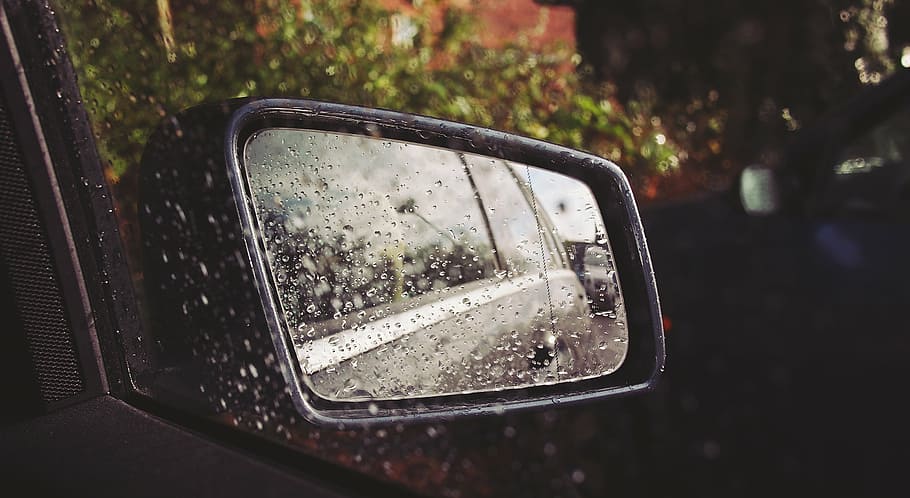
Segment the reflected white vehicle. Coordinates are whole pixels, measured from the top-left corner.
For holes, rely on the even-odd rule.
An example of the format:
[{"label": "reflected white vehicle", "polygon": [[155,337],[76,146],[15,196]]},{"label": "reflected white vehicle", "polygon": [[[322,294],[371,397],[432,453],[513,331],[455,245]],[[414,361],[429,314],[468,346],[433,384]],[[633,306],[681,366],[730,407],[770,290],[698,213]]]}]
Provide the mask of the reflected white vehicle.
[{"label": "reflected white vehicle", "polygon": [[[589,304],[593,299],[573,270],[570,257],[535,189],[563,188],[568,180],[591,192],[580,182],[560,174],[481,156],[362,136],[273,128],[250,137],[245,148],[245,159],[269,262],[298,361],[314,392],[330,400],[392,399],[504,389],[598,376],[617,369],[625,355],[625,332],[616,315],[609,325],[595,319]],[[318,159],[335,155],[335,162]]]}]

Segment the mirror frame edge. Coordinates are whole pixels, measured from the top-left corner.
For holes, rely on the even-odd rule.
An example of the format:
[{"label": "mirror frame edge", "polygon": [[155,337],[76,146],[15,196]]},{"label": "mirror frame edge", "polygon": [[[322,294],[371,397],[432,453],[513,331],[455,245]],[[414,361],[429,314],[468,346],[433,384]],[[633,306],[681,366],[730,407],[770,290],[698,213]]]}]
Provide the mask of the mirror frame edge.
[{"label": "mirror frame edge", "polygon": [[[225,163],[244,237],[244,246],[253,271],[253,277],[290,397],[300,414],[316,425],[377,424],[445,420],[457,417],[507,413],[534,408],[560,406],[651,391],[663,370],[665,362],[665,344],[658,293],[645,235],[629,182],[618,166],[608,160],[551,143],[498,131],[439,119],[387,110],[310,100],[277,98],[248,101],[233,112],[225,130]],[[653,343],[646,352],[651,367],[623,386],[604,381],[622,370],[630,360],[633,347],[639,347],[633,339],[632,318],[626,319],[630,337],[626,361],[614,373],[575,382],[588,388],[565,390],[569,382],[466,394],[453,394],[398,400],[330,402],[308,388],[281,317],[275,287],[272,283],[253,203],[241,158],[242,143],[257,130],[282,122],[295,128],[335,131],[339,122],[354,127],[357,134],[370,135],[379,130],[395,132],[399,140],[504,159],[564,174],[593,187],[592,176],[609,177],[615,198],[623,209],[620,223],[624,232],[613,246],[629,247],[626,272],[632,269],[643,278],[638,291],[644,291]],[[606,217],[603,188],[592,188],[611,239],[617,234],[616,216]],[[549,164],[522,159],[535,156],[551,159]],[[560,170],[557,160],[565,167],[583,175]]]}]

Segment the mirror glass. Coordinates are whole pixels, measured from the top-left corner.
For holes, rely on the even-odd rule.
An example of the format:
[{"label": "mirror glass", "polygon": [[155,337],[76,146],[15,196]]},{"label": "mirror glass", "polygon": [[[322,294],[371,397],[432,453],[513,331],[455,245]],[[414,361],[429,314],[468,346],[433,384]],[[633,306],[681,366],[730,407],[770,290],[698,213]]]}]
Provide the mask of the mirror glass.
[{"label": "mirror glass", "polygon": [[282,316],[306,381],[319,396],[333,400],[397,399],[515,388],[590,378],[615,372],[625,358],[628,342],[621,285],[596,199],[586,184],[565,175],[497,159],[412,143],[343,133],[271,127],[253,134],[244,145],[242,159]]}]

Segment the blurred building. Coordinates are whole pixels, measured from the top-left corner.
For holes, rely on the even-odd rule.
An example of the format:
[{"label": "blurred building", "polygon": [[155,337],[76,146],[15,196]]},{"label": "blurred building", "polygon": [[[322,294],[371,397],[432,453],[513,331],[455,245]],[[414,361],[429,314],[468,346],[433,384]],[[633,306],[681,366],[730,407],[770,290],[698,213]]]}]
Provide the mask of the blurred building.
[{"label": "blurred building", "polygon": [[[391,10],[399,12],[404,15],[416,14],[418,10],[429,17],[431,29],[438,33],[443,27],[443,17],[447,8],[455,8],[464,9],[475,13],[481,25],[477,31],[482,45],[489,47],[499,47],[509,43],[522,42],[527,43],[531,48],[538,49],[552,42],[561,42],[570,47],[575,48],[575,10],[569,6],[543,5],[534,0],[442,0],[431,2],[424,0],[379,0],[382,5]],[[402,38],[406,38],[410,28],[406,25],[400,27]]]}]

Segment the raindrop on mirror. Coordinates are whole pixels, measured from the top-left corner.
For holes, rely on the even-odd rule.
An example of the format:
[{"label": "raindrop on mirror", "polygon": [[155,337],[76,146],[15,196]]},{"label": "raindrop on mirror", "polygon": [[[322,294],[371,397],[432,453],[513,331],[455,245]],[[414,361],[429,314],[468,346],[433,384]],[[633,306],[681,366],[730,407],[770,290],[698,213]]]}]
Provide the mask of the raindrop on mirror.
[{"label": "raindrop on mirror", "polygon": [[294,354],[315,393],[331,400],[381,400],[499,390],[591,378],[615,372],[625,358],[628,340],[621,287],[598,203],[587,185],[564,174],[488,157],[381,138],[299,129],[269,128],[252,135],[244,146],[243,167],[254,201],[255,216],[280,307],[279,312],[293,342]]}]

